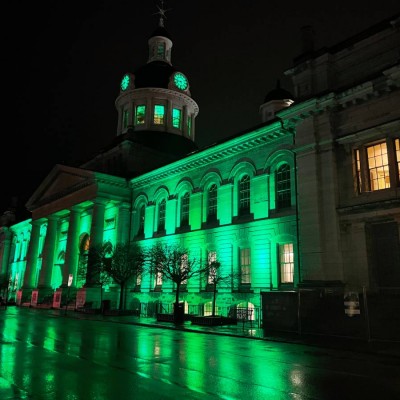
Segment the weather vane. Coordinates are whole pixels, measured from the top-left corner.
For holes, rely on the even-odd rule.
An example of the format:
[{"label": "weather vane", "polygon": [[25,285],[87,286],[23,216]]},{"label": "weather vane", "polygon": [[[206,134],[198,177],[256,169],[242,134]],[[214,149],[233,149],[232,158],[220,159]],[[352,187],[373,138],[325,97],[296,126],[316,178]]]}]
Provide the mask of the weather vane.
[{"label": "weather vane", "polygon": [[165,15],[166,12],[172,10],[170,9],[164,9],[164,2],[165,1],[161,0],[161,6],[157,5],[158,11],[152,15],[160,15],[159,25],[160,27],[164,27],[164,19],[168,19],[167,18]]}]

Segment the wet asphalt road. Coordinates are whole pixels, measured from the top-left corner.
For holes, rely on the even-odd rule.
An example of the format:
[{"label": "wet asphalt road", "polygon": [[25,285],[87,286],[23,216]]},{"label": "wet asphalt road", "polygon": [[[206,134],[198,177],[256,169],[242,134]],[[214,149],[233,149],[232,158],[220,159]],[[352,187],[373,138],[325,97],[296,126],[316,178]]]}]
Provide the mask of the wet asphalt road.
[{"label": "wet asphalt road", "polygon": [[252,340],[240,338],[97,321],[81,320],[60,316],[52,316],[27,309],[9,307],[0,312],[0,400],[22,399],[51,400],[198,399],[282,399],[387,400],[400,399],[400,358],[313,347],[303,345]]}]

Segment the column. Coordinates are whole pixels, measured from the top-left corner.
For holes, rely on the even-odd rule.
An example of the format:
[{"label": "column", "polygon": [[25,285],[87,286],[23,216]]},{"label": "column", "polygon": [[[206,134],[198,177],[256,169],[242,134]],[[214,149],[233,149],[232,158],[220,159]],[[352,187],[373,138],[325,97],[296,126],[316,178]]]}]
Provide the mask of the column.
[{"label": "column", "polygon": [[90,236],[90,240],[89,255],[87,271],[86,280],[87,285],[93,285],[93,274],[91,270],[90,254],[90,250],[98,246],[101,246],[103,242],[104,226],[104,222],[106,199],[97,199],[94,201],[94,205],[92,213],[92,218]]},{"label": "column", "polygon": [[58,217],[54,216],[49,216],[47,229],[43,251],[43,255],[42,268],[40,273],[39,282],[39,288],[49,288],[51,284],[51,281],[54,264],[55,248],[57,235],[58,225]]},{"label": "column", "polygon": [[30,241],[27,256],[26,270],[25,271],[23,285],[23,289],[34,288],[35,284],[36,273],[39,251],[39,243],[42,221],[36,220],[31,222],[32,228]]},{"label": "column", "polygon": [[1,227],[0,229],[2,229],[4,233],[3,250],[1,257],[0,273],[2,274],[6,274],[9,272],[10,256],[12,241],[12,232],[6,227]]},{"label": "column", "polygon": [[66,249],[65,262],[63,272],[63,279],[62,286],[67,287],[69,274],[73,274],[73,281],[75,286],[79,253],[79,231],[81,215],[81,208],[78,206],[73,206],[70,210],[69,222],[67,242]]},{"label": "column", "polygon": [[131,228],[130,225],[130,204],[128,203],[121,203],[119,207],[118,227],[117,236],[117,242],[120,243],[125,243],[129,241],[129,233]]}]

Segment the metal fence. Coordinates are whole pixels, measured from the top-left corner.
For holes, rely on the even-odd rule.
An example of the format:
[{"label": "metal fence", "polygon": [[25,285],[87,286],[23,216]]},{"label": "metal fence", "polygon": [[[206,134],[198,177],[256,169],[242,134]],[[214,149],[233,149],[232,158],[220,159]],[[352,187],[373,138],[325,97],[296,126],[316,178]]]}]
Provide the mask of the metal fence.
[{"label": "metal fence", "polygon": [[[234,305],[227,307],[220,307],[216,306],[215,315],[228,317],[236,319],[240,322],[255,327],[260,327],[261,313],[259,307],[245,308]],[[157,314],[169,314],[173,313],[173,303],[165,303],[154,301],[156,302],[143,302],[137,305],[138,314],[143,317],[156,317]],[[205,310],[204,304],[198,304],[196,305],[187,305],[185,311],[185,316],[198,316],[211,315],[209,310]]]}]

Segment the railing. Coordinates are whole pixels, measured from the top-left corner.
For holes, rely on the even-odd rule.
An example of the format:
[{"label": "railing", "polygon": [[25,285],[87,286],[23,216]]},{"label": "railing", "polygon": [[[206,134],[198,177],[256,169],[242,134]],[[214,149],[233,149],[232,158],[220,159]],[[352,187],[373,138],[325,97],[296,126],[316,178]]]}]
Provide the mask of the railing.
[{"label": "railing", "polygon": [[[215,315],[233,318],[244,324],[250,324],[250,326],[259,327],[260,325],[261,312],[259,307],[245,308],[234,305],[227,307],[216,307]],[[138,316],[145,317],[156,317],[157,314],[173,314],[173,304],[171,303],[152,302],[148,303],[142,302],[137,307]],[[188,305],[184,315],[191,316],[200,316],[211,315],[210,312],[204,312],[204,304],[198,304],[194,305]]]}]

